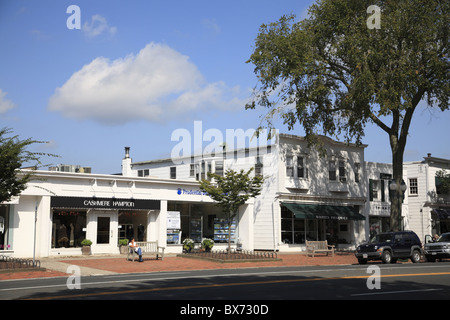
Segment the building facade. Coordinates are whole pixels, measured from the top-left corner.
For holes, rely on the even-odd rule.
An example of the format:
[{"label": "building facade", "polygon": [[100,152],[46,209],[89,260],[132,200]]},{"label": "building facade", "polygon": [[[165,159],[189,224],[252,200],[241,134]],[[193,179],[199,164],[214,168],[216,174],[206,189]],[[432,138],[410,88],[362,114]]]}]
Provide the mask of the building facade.
[{"label": "building facade", "polygon": [[[365,197],[367,186],[364,168],[364,145],[350,145],[334,141],[325,137],[321,137],[321,149],[309,148],[308,143],[304,138],[280,133],[269,146],[249,148],[240,150],[225,150],[216,154],[201,155],[177,160],[170,159],[136,162],[132,162],[128,152],[122,166],[122,173],[131,177],[155,177],[165,179],[196,181],[207,178],[209,172],[222,174],[229,169],[238,170],[254,168],[254,174],[264,175],[265,179],[262,192],[254,201],[252,224],[243,232],[237,220],[234,242],[240,242],[248,249],[291,251],[303,250],[306,240],[327,240],[331,243],[352,247],[364,238],[364,221]],[[183,209],[175,202],[169,204],[169,210],[181,210],[182,237],[193,237],[191,224],[201,216],[202,233],[201,237],[215,236],[211,227],[218,213],[197,213],[193,202]]]},{"label": "building facade", "polygon": [[[365,145],[346,144],[324,137],[319,137],[319,147],[310,148],[303,137],[279,133],[269,145],[232,150],[223,149],[218,152],[183,158],[133,162],[129,148],[125,148],[121,175],[104,175],[78,172],[50,171],[37,171],[34,179],[20,196],[0,205],[0,253],[20,257],[43,257],[59,255],[81,255],[81,240],[86,239],[92,240],[92,254],[119,254],[118,240],[134,238],[139,241],[157,241],[170,253],[182,253],[182,241],[188,237],[198,243],[204,238],[215,239],[215,249],[226,248],[229,235],[234,245],[249,250],[274,250],[282,252],[294,252],[305,251],[305,240],[325,240],[341,249],[351,250],[374,234],[389,230],[390,201],[389,184],[392,179],[392,165],[368,162],[364,158]],[[423,241],[425,235],[450,231],[450,197],[439,189],[440,182],[436,177],[437,171],[450,168],[450,160],[428,156],[423,161],[404,163],[404,179],[407,185],[402,211],[403,228],[415,231]],[[210,172],[222,175],[229,169],[245,170],[254,169],[253,174],[265,176],[261,195],[242,206],[230,230],[225,215],[199,187],[198,180],[207,179]]]},{"label": "building facade", "polygon": [[450,160],[441,158],[433,157],[429,153],[422,161],[408,162],[404,164],[404,178],[407,188],[403,205],[403,209],[405,218],[405,227],[416,232],[420,239],[424,239],[425,235],[439,235],[445,232],[450,232],[450,196],[447,192],[442,192],[439,187],[441,182],[437,177],[437,172],[441,170],[446,170],[446,174],[450,172]]}]

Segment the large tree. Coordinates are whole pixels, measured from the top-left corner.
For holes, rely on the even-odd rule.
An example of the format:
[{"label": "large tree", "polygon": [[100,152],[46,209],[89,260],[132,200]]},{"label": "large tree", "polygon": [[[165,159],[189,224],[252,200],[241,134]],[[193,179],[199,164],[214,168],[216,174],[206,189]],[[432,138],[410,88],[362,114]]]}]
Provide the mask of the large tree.
[{"label": "large tree", "polygon": [[251,176],[252,168],[247,171],[241,170],[237,172],[231,169],[227,170],[223,176],[213,173],[207,174],[212,180],[202,180],[200,183],[200,189],[208,194],[222,210],[222,212],[226,215],[228,224],[228,253],[231,253],[231,226],[234,219],[237,215],[240,207],[248,200],[257,196],[261,193],[261,188],[264,178],[258,175]]},{"label": "large tree", "polygon": [[[273,117],[280,116],[291,131],[298,123],[302,126],[309,141],[314,144],[318,133],[361,144],[366,124],[375,124],[386,133],[392,154],[393,178],[399,187],[402,180],[403,156],[413,114],[421,101],[433,109],[444,111],[449,109],[449,58],[448,54],[449,20],[449,1],[439,0],[320,0],[309,8],[309,17],[297,22],[294,15],[283,16],[276,22],[261,26],[253,53],[248,61],[254,64],[258,82],[251,102],[246,107],[252,109],[259,105],[269,109],[265,117],[270,128]],[[402,196],[400,188],[391,202],[391,230],[399,229],[400,203]]]},{"label": "large tree", "polygon": [[26,184],[30,181],[33,176],[34,171],[32,170],[21,171],[20,168],[25,165],[28,165],[35,168],[38,168],[42,166],[41,157],[54,155],[46,153],[34,152],[27,150],[28,147],[34,144],[46,142],[30,139],[21,140],[17,135],[9,136],[12,130],[8,128],[4,128],[0,130],[0,203],[4,201],[8,201],[13,197],[18,195],[26,188]]}]

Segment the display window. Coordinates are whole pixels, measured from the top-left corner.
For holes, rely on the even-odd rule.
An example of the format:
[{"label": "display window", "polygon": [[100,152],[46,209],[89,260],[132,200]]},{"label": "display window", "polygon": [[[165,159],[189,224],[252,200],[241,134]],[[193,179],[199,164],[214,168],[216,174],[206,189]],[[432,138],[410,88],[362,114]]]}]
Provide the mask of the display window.
[{"label": "display window", "polygon": [[66,248],[81,247],[81,241],[85,239],[86,235],[86,211],[81,211],[66,209],[68,210],[53,210],[52,219],[52,233],[51,248]]},{"label": "display window", "polygon": [[231,235],[231,243],[236,243],[238,238],[238,229],[237,224],[234,220],[231,226],[231,230],[229,227],[226,214],[222,212],[221,208],[213,204],[204,204],[180,202],[168,202],[168,211],[173,212],[179,212],[179,217],[180,221],[179,225],[179,229],[168,229],[168,244],[180,244],[187,238],[192,239],[194,242],[199,243],[205,238],[213,239],[215,243],[228,243],[228,235]]},{"label": "display window", "polygon": [[10,241],[11,236],[9,228],[10,217],[9,213],[10,209],[10,205],[0,205],[0,250],[12,250],[12,245]]}]

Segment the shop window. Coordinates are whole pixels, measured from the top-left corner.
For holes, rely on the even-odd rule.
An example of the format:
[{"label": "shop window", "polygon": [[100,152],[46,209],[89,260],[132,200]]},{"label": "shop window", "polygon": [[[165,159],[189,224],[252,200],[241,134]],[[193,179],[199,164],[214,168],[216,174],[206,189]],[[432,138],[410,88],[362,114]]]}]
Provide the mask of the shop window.
[{"label": "shop window", "polygon": [[10,209],[10,205],[0,205],[0,251],[3,250],[12,250],[12,245],[10,240],[11,236],[9,228],[10,217],[9,213]]},{"label": "shop window", "polygon": [[180,244],[188,237],[198,243],[204,238],[208,238],[212,239],[217,243],[227,243],[228,239],[228,234],[231,234],[231,242],[235,243],[238,237],[238,230],[237,225],[234,221],[232,224],[231,230],[228,230],[228,223],[225,215],[220,208],[213,204],[203,204],[176,202],[168,202],[168,211],[176,211],[180,213],[180,230],[176,230],[177,234],[181,236]]},{"label": "shop window", "polygon": [[86,228],[86,211],[62,210],[54,210],[52,218],[52,248],[62,248],[81,247],[81,241],[85,239],[85,231],[82,230]]}]

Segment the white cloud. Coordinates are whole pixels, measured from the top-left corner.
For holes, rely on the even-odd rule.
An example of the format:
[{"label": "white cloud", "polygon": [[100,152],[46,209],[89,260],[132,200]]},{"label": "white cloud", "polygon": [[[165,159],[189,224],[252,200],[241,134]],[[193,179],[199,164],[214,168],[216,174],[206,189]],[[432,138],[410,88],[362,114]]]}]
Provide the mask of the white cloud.
[{"label": "white cloud", "polygon": [[91,17],[91,19],[90,24],[89,22],[85,22],[82,27],[83,32],[90,38],[93,38],[98,36],[102,34],[102,33],[106,33],[112,36],[116,33],[117,29],[118,28],[109,26],[106,20],[107,19],[102,16],[97,14]]},{"label": "white cloud", "polygon": [[5,98],[7,93],[2,91],[2,89],[0,89],[0,114],[5,113],[9,110],[14,108],[15,106],[15,105],[12,101],[8,100]]},{"label": "white cloud", "polygon": [[243,107],[244,103],[238,98],[239,88],[229,88],[223,82],[205,83],[204,78],[195,65],[185,56],[165,45],[150,43],[137,54],[111,61],[103,57],[97,58],[72,75],[69,79],[61,88],[57,88],[54,94],[49,100],[48,109],[54,111],[58,111],[67,117],[78,119],[92,119],[99,122],[111,124],[117,124],[142,119],[152,122],[163,122],[169,119],[186,117],[186,115],[213,109],[232,109],[238,107]]}]

